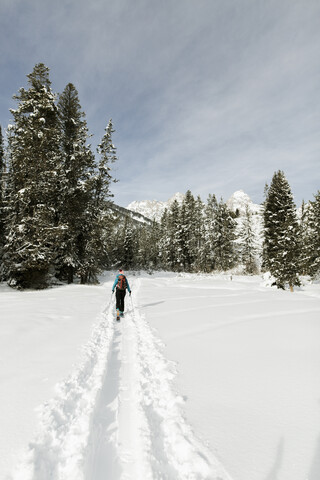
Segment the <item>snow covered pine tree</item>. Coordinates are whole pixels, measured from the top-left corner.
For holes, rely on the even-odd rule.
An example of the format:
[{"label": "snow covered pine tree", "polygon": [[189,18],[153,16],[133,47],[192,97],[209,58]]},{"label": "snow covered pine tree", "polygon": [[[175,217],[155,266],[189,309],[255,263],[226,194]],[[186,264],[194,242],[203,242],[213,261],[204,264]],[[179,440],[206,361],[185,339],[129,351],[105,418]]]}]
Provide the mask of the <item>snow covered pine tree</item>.
[{"label": "snow covered pine tree", "polygon": [[85,116],[81,109],[77,91],[73,84],[69,83],[59,98],[58,106],[62,133],[62,147],[65,176],[65,182],[62,189],[63,203],[63,208],[61,212],[61,218],[66,227],[58,253],[57,264],[57,274],[60,279],[73,283],[74,273],[82,273],[86,260],[86,247],[88,231],[87,225],[88,209],[92,194],[92,180],[94,176],[94,157],[90,147],[87,143],[89,136]]},{"label": "snow covered pine tree", "polygon": [[29,86],[28,90],[21,88],[18,95],[13,96],[19,103],[17,109],[10,109],[14,119],[13,125],[9,125],[8,147],[9,165],[7,216],[7,236],[4,251],[5,268],[9,283],[11,286],[42,288],[46,286],[48,273],[55,263],[57,245],[59,245],[64,226],[60,223],[59,214],[61,210],[61,185],[64,185],[64,172],[62,167],[61,132],[57,108],[55,104],[55,96],[52,92],[49,77],[49,70],[44,64],[40,63],[34,67],[33,73],[27,75]]},{"label": "snow covered pine tree", "polygon": [[245,272],[248,274],[256,274],[258,271],[258,263],[257,259],[258,255],[258,244],[255,232],[253,226],[253,216],[248,204],[245,205],[245,211],[241,228],[239,233],[240,249],[240,254],[242,262],[245,267]]},{"label": "snow covered pine tree", "polygon": [[298,274],[300,267],[300,231],[297,219],[295,206],[289,184],[283,172],[279,170],[278,172],[274,173],[270,187],[267,191],[263,214],[264,222],[263,264],[264,270],[269,270],[271,274],[275,279],[275,283],[278,288],[284,289],[288,284],[292,292],[294,285],[300,285]]},{"label": "snow covered pine tree", "polygon": [[306,253],[305,260],[305,264],[306,272],[314,278],[319,277],[320,273],[320,192],[319,190],[315,196],[315,200],[310,202],[309,205],[306,216],[306,226],[307,232],[305,237],[306,247],[305,249]]},{"label": "snow covered pine tree", "polygon": [[0,125],[0,281],[5,278],[2,266],[3,251],[3,247],[5,242],[5,213],[4,208],[5,186],[5,167],[4,150],[2,130]]},{"label": "snow covered pine tree", "polygon": [[110,205],[113,195],[110,189],[111,183],[116,181],[111,174],[111,166],[117,160],[116,149],[112,142],[113,126],[111,118],[105,130],[105,133],[97,149],[100,158],[96,166],[96,171],[91,181],[91,199],[89,207],[87,210],[88,214],[85,221],[87,236],[84,246],[85,250],[85,261],[83,262],[81,274],[81,283],[95,282],[98,274],[106,265],[106,252],[108,251],[113,225],[113,214]]},{"label": "snow covered pine tree", "polygon": [[225,202],[221,199],[214,211],[215,217],[215,235],[213,239],[213,247],[215,254],[215,268],[219,270],[227,270],[233,267],[236,263],[237,258],[236,257],[235,241],[236,237],[236,223],[232,215],[232,213],[228,208]]}]

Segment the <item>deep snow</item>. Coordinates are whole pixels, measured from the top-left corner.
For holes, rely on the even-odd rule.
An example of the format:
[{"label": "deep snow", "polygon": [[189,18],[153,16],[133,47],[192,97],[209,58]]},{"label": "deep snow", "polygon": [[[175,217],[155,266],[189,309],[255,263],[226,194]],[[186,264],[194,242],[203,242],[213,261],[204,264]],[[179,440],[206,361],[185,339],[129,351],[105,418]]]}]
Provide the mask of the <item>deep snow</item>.
[{"label": "deep snow", "polygon": [[99,480],[103,478],[122,479],[157,479],[318,480],[320,476],[319,408],[320,326],[320,285],[307,285],[293,293],[266,288],[260,277],[176,275],[172,274],[134,275],[129,273],[133,294],[133,303],[128,296],[126,318],[119,324],[114,321],[114,305],[110,295],[113,275],[106,274],[99,286],[64,286],[40,292],[15,292],[3,285],[0,289],[1,308],[0,345],[2,358],[1,367],[0,425],[2,434],[0,444],[0,478],[44,480],[51,479]]},{"label": "deep snow", "polygon": [[149,322],[158,332],[167,345],[166,356],[179,364],[178,388],[188,399],[185,406],[187,417],[200,435],[209,441],[212,449],[218,456],[234,479],[245,480],[316,480],[320,478],[319,449],[320,414],[320,386],[319,382],[320,356],[320,285],[308,286],[294,293],[265,288],[258,277],[241,277],[217,276],[200,278],[184,275],[177,279],[156,279],[156,290],[153,279],[144,279],[139,300]]},{"label": "deep snow", "polygon": [[37,424],[38,413],[35,409],[55,395],[55,385],[66,377],[82,359],[82,346],[88,342],[94,323],[110,296],[103,286],[94,287],[88,286],[67,286],[41,291],[29,291],[23,292],[15,291],[2,284],[0,288],[1,315],[0,326],[0,346],[1,356],[0,379],[1,390],[0,401],[0,422],[1,430],[0,453],[0,479],[13,468],[22,449],[26,447],[32,436]]}]

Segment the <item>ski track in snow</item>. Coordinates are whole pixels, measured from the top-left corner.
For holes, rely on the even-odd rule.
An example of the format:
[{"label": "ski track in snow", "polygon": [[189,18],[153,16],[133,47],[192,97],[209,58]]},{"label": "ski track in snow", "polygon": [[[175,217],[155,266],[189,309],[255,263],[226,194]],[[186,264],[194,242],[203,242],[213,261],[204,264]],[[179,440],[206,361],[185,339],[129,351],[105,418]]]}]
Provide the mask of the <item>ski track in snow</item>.
[{"label": "ski track in snow", "polygon": [[[174,390],[172,384],[176,374],[175,365],[164,357],[162,343],[154,334],[137,306],[127,297],[127,314],[118,324],[115,319],[113,299],[105,308],[94,327],[91,339],[86,346],[83,361],[72,375],[57,387],[57,396],[41,408],[39,432],[16,471],[8,479],[13,480],[100,480],[108,478],[115,480],[232,480],[227,472],[206,446],[196,438],[183,413],[183,399]],[[139,291],[140,279],[132,281],[135,294]]]}]

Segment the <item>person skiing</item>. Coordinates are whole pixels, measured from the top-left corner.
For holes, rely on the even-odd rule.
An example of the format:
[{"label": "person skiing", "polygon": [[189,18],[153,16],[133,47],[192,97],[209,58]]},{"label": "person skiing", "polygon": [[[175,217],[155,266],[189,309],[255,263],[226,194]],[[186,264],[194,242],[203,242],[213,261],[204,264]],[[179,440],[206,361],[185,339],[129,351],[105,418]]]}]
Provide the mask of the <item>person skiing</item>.
[{"label": "person skiing", "polygon": [[117,316],[117,320],[120,320],[120,316],[123,317],[124,313],[124,300],[126,293],[126,289],[128,289],[130,295],[131,295],[131,291],[128,280],[127,279],[122,269],[119,269],[119,273],[117,275],[112,288],[112,292],[113,294],[116,288],[116,304]]}]

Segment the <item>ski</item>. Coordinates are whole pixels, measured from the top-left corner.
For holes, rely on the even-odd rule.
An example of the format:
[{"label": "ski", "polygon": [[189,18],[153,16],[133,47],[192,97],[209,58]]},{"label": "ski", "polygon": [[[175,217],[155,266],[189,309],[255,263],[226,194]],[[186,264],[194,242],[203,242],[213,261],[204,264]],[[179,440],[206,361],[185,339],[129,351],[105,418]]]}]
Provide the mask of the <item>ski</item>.
[{"label": "ski", "polygon": [[120,321],[120,313],[118,308],[116,311],[116,320],[119,321]]}]

